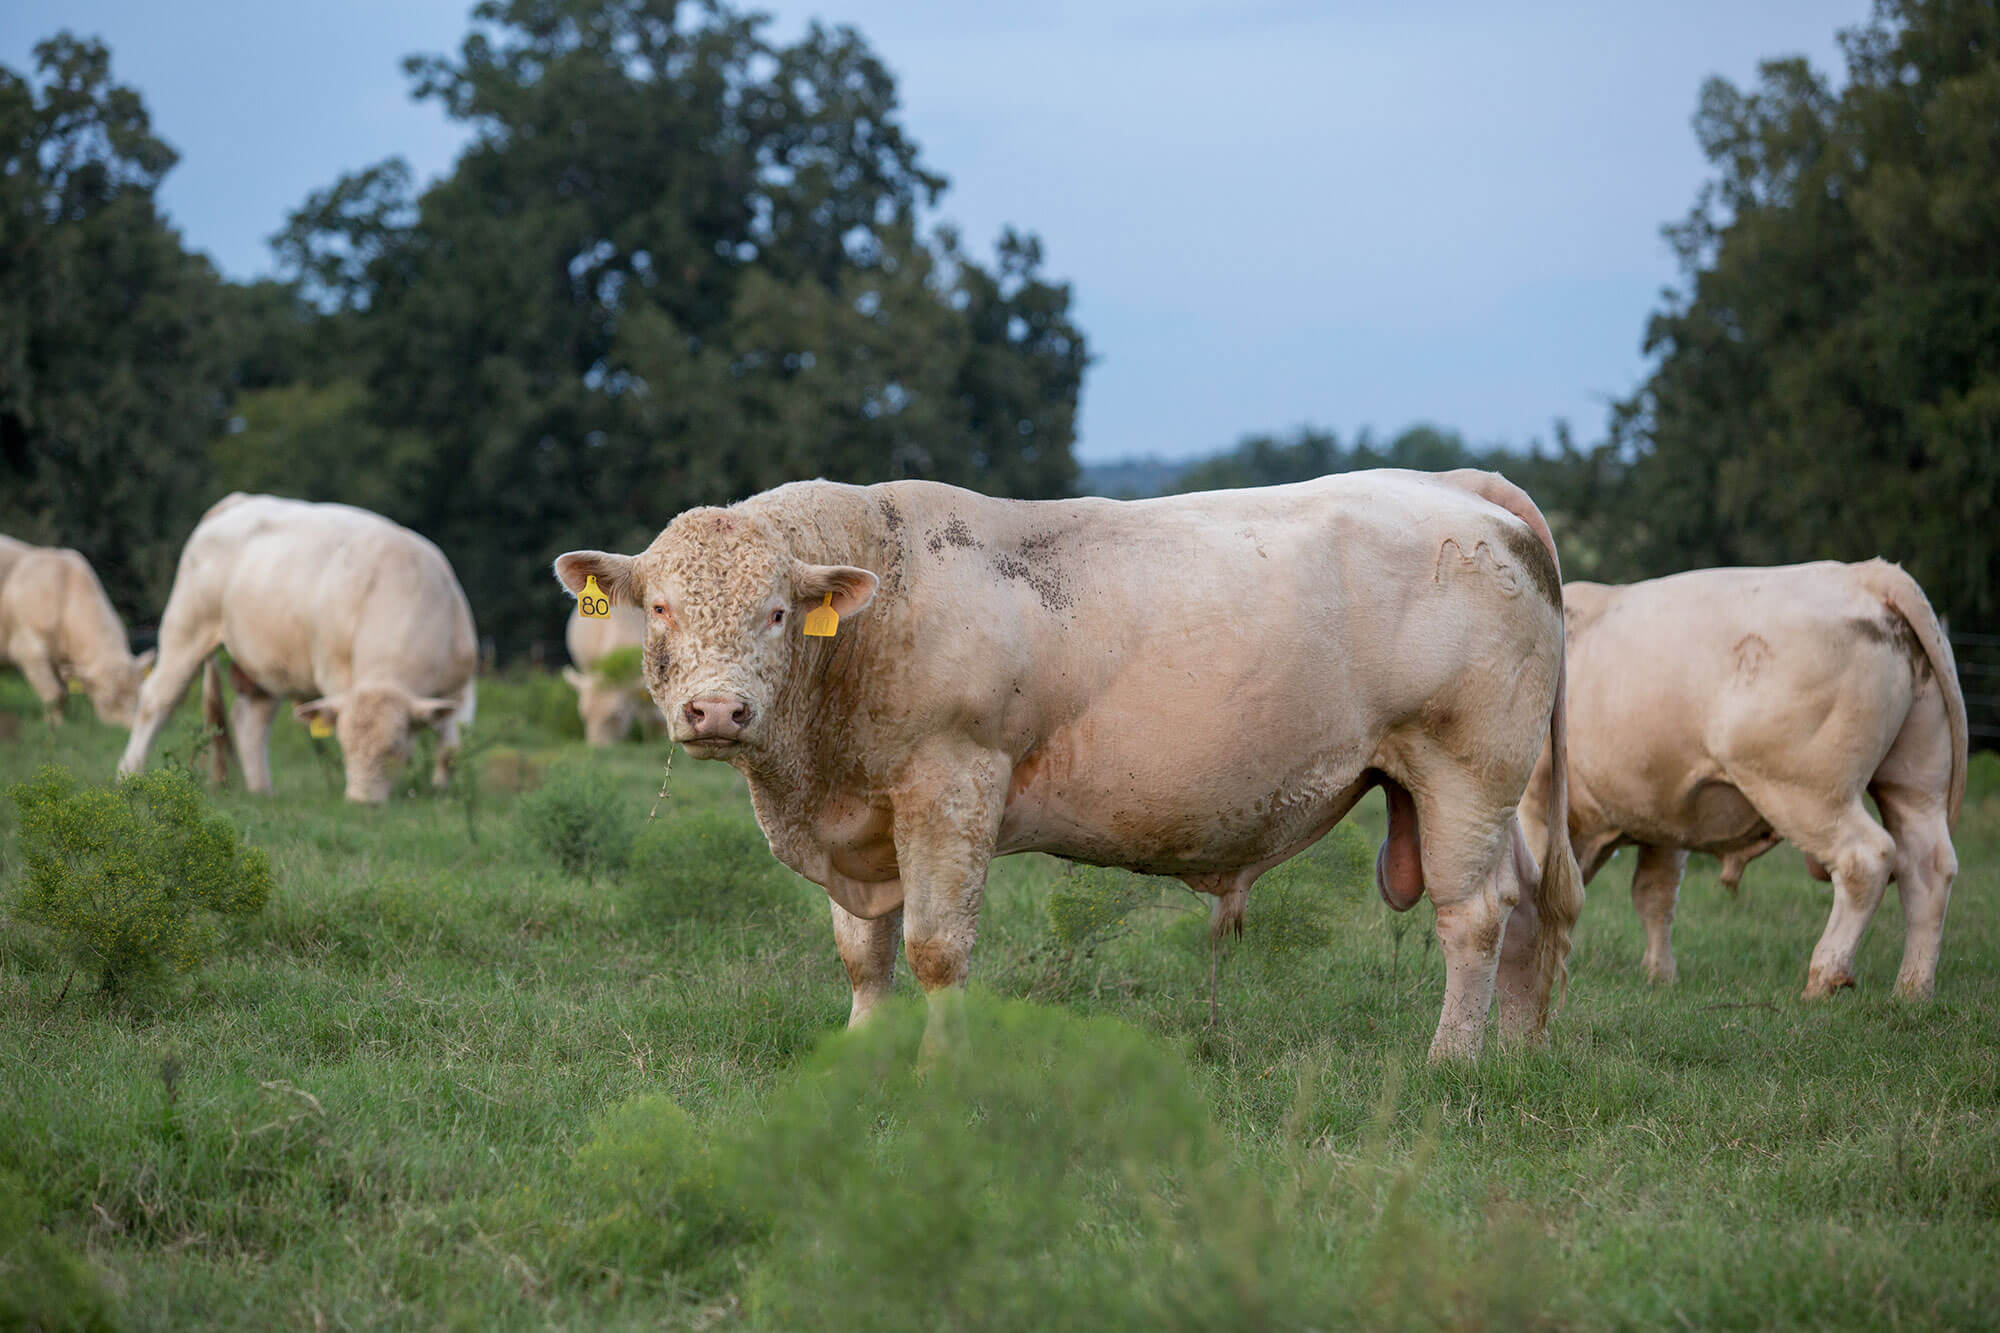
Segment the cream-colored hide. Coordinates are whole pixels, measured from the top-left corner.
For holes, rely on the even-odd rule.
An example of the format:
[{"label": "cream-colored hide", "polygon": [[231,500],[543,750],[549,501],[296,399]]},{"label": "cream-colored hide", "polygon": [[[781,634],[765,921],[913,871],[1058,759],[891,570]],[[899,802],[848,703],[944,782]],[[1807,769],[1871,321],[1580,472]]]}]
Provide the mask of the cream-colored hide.
[{"label": "cream-colored hide", "polygon": [[[1447,966],[1447,991],[1432,1056],[1476,1054],[1498,983],[1504,1032],[1540,1032],[1582,891],[1565,840],[1542,869],[1521,838],[1514,810],[1548,732],[1561,730],[1560,582],[1545,525],[1525,494],[1493,474],[1375,472],[1282,487],[1135,501],[1004,501],[933,483],[791,484],[727,508],[686,511],[637,557],[575,551],[557,560],[557,575],[573,593],[592,575],[612,599],[645,613],[648,688],[691,755],[726,760],[746,775],[760,823],[779,859],[827,890],[858,1021],[888,992],[899,934],[914,974],[930,995],[933,1042],[952,1029],[991,857],[1029,850],[1177,877],[1216,899],[1216,930],[1238,918],[1253,880],[1322,837],[1371,786],[1390,788],[1392,831],[1378,870],[1386,898],[1405,907],[1428,892]],[[841,617],[832,637],[803,636],[800,621],[822,605]]]},{"label": "cream-colored hide", "polygon": [[[220,729],[223,719],[214,653],[228,649],[236,693],[227,722],[250,791],[269,792],[268,736],[275,710],[284,698],[309,700],[294,709],[299,718],[330,723],[344,753],[347,798],[365,803],[387,800],[397,767],[409,756],[412,727],[429,726],[439,735],[435,781],[445,781],[461,727],[473,721],[478,647],[470,609],[448,561],[433,543],[387,519],[359,508],[237,493],[223,498],[202,517],[182,553],[160,629],[160,662],[141,690],[136,722],[118,771],[141,771],[151,744],[198,670],[205,668],[204,697],[211,725]],[[224,755],[217,740],[217,774],[222,776]]]},{"label": "cream-colored hide", "polygon": [[81,554],[71,549],[37,547],[0,535],[0,663],[11,663],[20,669],[43,704],[50,723],[61,723],[64,691],[72,680],[84,689],[102,722],[130,727],[141,681],[154,658],[152,650],[134,657],[126,632],[91,566]]},{"label": "cream-colored hide", "polygon": [[610,682],[598,676],[593,669],[600,659],[621,648],[643,648],[645,619],[635,608],[614,605],[608,618],[586,618],[573,612],[566,628],[566,645],[574,667],[564,669],[563,678],[578,695],[578,710],[589,745],[610,747],[624,740],[635,722],[654,730],[661,722],[642,681],[627,685]]},{"label": "cream-colored hide", "polygon": [[[1834,883],[1832,914],[1809,964],[1808,998],[1852,984],[1855,951],[1890,878],[1897,880],[1907,933],[1897,992],[1930,996],[1956,860],[1951,840],[1964,790],[1967,744],[1965,710],[1949,645],[1921,589],[1896,565],[1877,560],[1853,565],[1825,562],[1787,567],[1701,570],[1623,587],[1574,582],[1565,588],[1569,627],[1569,831],[1586,880],[1623,844],[1640,847],[1631,894],[1647,933],[1645,967],[1658,982],[1675,979],[1670,933],[1684,861],[1691,849],[1723,858],[1723,881],[1733,889],[1746,862],[1786,839],[1800,847],[1813,873]],[[1546,754],[1520,810],[1531,836],[1543,827]],[[1871,793],[1882,814],[1878,824],[1863,799]]]}]

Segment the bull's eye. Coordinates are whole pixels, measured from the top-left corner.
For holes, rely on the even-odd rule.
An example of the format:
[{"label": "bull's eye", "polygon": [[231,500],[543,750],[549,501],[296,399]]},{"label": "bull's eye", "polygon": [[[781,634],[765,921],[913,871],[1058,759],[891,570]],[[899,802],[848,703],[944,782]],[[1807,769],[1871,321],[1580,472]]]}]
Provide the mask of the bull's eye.
[{"label": "bull's eye", "polygon": [[652,610],[653,614],[664,617],[667,613],[667,608],[664,602],[654,603]]},{"label": "bull's eye", "polygon": [[785,616],[785,612],[783,608],[773,609],[771,615],[770,624],[775,627],[783,624]]}]

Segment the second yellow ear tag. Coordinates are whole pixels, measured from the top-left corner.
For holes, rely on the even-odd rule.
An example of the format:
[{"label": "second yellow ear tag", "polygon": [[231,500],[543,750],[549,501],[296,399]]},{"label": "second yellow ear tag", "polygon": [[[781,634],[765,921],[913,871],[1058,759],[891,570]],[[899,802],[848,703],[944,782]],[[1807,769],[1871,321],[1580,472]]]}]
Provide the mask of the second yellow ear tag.
[{"label": "second yellow ear tag", "polygon": [[577,596],[579,615],[585,618],[608,618],[610,609],[608,599],[599,586],[593,574],[587,576],[586,583]]},{"label": "second yellow ear tag", "polygon": [[308,728],[309,736],[315,739],[323,739],[330,738],[333,734],[332,726],[323,714],[315,714],[310,720]]},{"label": "second yellow ear tag", "polygon": [[816,637],[833,637],[836,633],[839,621],[839,614],[831,607],[832,595],[829,591],[825,596],[823,605],[808,612],[803,622],[802,633],[807,636]]},{"label": "second yellow ear tag", "polygon": [[68,691],[73,694],[82,694],[86,692],[86,687],[83,681],[79,678],[75,677],[70,677],[67,683]]}]

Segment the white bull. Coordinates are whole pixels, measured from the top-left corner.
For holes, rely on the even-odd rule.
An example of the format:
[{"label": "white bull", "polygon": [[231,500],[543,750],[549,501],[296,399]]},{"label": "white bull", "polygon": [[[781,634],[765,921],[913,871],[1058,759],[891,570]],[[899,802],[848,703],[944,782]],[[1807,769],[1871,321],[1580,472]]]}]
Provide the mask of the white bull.
[{"label": "white bull", "polygon": [[0,662],[11,662],[19,668],[42,703],[49,721],[59,723],[66,684],[74,683],[88,695],[100,720],[118,726],[131,726],[141,680],[155,658],[152,650],[133,656],[125,630],[89,562],[75,549],[38,547],[0,535]]},{"label": "white bull", "polygon": [[[249,790],[269,792],[268,735],[276,708],[286,698],[309,700],[294,709],[300,720],[330,725],[343,750],[348,799],[373,803],[388,799],[396,765],[408,758],[412,727],[431,726],[439,736],[435,781],[445,781],[460,728],[472,721],[476,700],[477,639],[469,606],[446,557],[430,541],[382,517],[358,508],[234,493],[204,514],[184,548],[160,629],[160,662],[142,689],[132,736],[118,768],[122,774],[140,771],[158,731],[205,663],[204,701],[212,728],[223,722],[214,653],[227,648],[236,695],[228,718]],[[217,776],[224,771],[218,736]]]},{"label": "white bull", "polygon": [[[1964,795],[1967,722],[1950,646],[1919,586],[1897,565],[1878,561],[1702,570],[1626,586],[1571,582],[1565,589],[1569,636],[1568,832],[1587,881],[1622,844],[1639,847],[1631,894],[1646,932],[1645,968],[1656,981],[1676,978],[1670,927],[1689,850],[1722,856],[1724,882],[1733,888],[1746,862],[1786,839],[1804,851],[1810,871],[1835,885],[1830,919],[1811,959],[1805,994],[1812,998],[1853,983],[1854,953],[1890,878],[1897,880],[1906,929],[1898,993],[1925,998],[1932,994],[1948,897],[1957,867],[1951,836]],[[1544,827],[1549,766],[1546,754],[1519,810],[1531,836]],[[1865,805],[1871,794],[1882,815],[1878,824]]]},{"label": "white bull", "polygon": [[[827,890],[858,1022],[888,993],[898,938],[930,999],[933,1041],[954,1023],[990,858],[1030,850],[1174,877],[1215,898],[1214,931],[1234,925],[1256,878],[1321,838],[1373,786],[1387,789],[1391,828],[1377,866],[1383,895],[1399,908],[1431,896],[1448,976],[1432,1057],[1476,1054],[1498,984],[1503,1033],[1541,1031],[1582,891],[1566,839],[1555,838],[1538,868],[1514,814],[1545,737],[1563,731],[1559,573],[1545,524],[1526,494],[1492,474],[1372,472],[1289,486],[1135,501],[1004,501],[933,483],[791,484],[727,508],[684,512],[639,556],[570,552],[555,567],[573,594],[592,577],[611,599],[647,615],[646,679],[676,738],[696,757],[725,759],[746,775],[759,821],[779,859]],[[814,611],[841,617],[833,637],[802,635]],[[1550,809],[1563,807],[1559,765]]]}]

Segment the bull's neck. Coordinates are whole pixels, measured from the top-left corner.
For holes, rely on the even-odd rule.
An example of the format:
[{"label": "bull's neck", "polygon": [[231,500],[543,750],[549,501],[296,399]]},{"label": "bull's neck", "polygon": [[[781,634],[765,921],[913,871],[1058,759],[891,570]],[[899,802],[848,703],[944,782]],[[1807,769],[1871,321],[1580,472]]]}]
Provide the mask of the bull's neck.
[{"label": "bull's neck", "polygon": [[903,599],[905,549],[898,510],[877,489],[813,482],[806,487],[785,487],[773,497],[793,492],[762,513],[785,533],[794,556],[809,563],[860,566],[878,575],[877,594],[860,614],[843,620],[832,638],[805,639],[773,704],[772,744],[744,757],[738,766],[764,799],[789,807],[817,805],[833,789],[846,787],[865,765],[870,685],[882,676],[888,644],[897,640],[906,609]]}]

